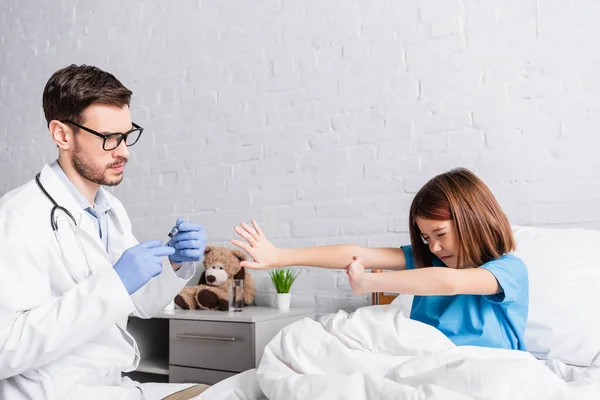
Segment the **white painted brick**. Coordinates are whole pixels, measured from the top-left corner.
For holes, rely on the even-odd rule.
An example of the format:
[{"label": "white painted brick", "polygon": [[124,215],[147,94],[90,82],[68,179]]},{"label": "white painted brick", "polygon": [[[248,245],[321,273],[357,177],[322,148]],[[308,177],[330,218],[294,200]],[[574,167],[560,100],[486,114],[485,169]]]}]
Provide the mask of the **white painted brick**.
[{"label": "white painted brick", "polygon": [[311,103],[302,103],[300,104],[290,105],[281,108],[276,111],[272,111],[268,116],[267,127],[286,127],[288,124],[301,123],[306,120],[313,118],[313,107]]},{"label": "white painted brick", "polygon": [[484,136],[484,131],[470,128],[466,128],[458,131],[454,131],[448,132],[448,146],[450,150],[456,149],[460,151],[465,150],[479,149],[483,147],[485,143]]},{"label": "white painted brick", "polygon": [[[309,142],[311,149],[316,150],[325,150],[325,151],[339,147],[342,144],[340,138],[339,134],[336,132],[327,132],[325,133],[321,133],[311,138]],[[329,125],[329,122],[326,123]]]},{"label": "white painted brick", "polygon": [[491,160],[486,158],[485,154],[488,150],[484,148],[479,151],[460,151],[449,153],[440,153],[432,154],[427,163],[424,163],[423,172],[427,174],[427,178],[430,179],[437,175],[459,167],[464,167],[470,169],[476,174],[483,170],[482,164],[493,162],[498,162],[498,159]]},{"label": "white painted brick", "polygon": [[[206,167],[198,168],[194,169],[196,182],[206,185],[206,182],[219,181],[222,185],[228,179],[232,176],[232,167],[228,165],[220,165],[216,167]],[[212,191],[212,188],[209,186],[208,188],[204,187],[205,191]],[[225,186],[220,185],[221,190]]]},{"label": "white painted brick", "polygon": [[269,206],[283,204],[289,204],[295,201],[297,196],[297,189],[292,187],[286,188],[266,189],[259,191],[261,192],[252,193],[252,197],[255,204],[265,206]]},{"label": "white painted brick", "polygon": [[293,237],[289,239],[275,239],[270,242],[277,247],[284,248],[302,248],[309,247],[317,245],[320,245],[320,240],[323,238],[295,238]]},{"label": "white painted brick", "polygon": [[254,192],[262,189],[265,185],[266,177],[262,176],[253,177],[253,179],[243,178],[231,178],[226,181],[226,189],[228,193],[250,192]]},{"label": "white painted brick", "polygon": [[383,125],[383,120],[379,116],[374,114],[361,113],[359,114],[348,114],[336,116],[330,119],[333,130],[341,132],[366,129],[371,128],[371,129],[379,127]]},{"label": "white painted brick", "polygon": [[301,70],[302,82],[305,85],[324,83],[334,81],[339,77],[339,71],[331,66],[317,66],[318,60],[317,52],[309,52],[311,53],[304,54],[299,57],[296,57],[296,63]]},{"label": "white painted brick", "polygon": [[515,180],[530,180],[540,176],[544,176],[544,171],[550,160],[550,154],[536,152],[519,148],[513,148],[508,163],[506,154],[495,152],[492,150],[484,149],[481,153],[481,173],[486,175],[490,180],[502,180],[506,181]]},{"label": "white painted brick", "polygon": [[295,238],[305,238],[315,236],[327,237],[328,236],[339,236],[340,232],[339,222],[335,221],[311,220],[303,220],[305,221],[292,222],[291,229],[291,236]]},{"label": "white painted brick", "polygon": [[386,234],[370,235],[367,240],[367,247],[388,247],[397,248],[404,245],[410,245],[410,238],[409,234],[403,234],[398,233],[394,234]]},{"label": "white painted brick", "polygon": [[386,195],[399,195],[403,194],[404,183],[402,179],[397,177],[390,177],[386,179],[366,180],[349,182],[347,186],[348,188],[348,193],[351,198],[364,198],[371,199]]},{"label": "white painted brick", "polygon": [[337,273],[333,270],[318,268],[305,267],[303,268],[294,268],[299,274],[293,285],[293,289],[297,292],[324,291],[324,290],[331,291],[336,290],[337,277]]},{"label": "white painted brick", "polygon": [[297,196],[300,201],[307,202],[313,202],[325,198],[329,200],[338,200],[347,198],[347,188],[345,184],[341,183],[324,184],[315,184],[308,187],[300,188],[299,187]]},{"label": "white painted brick", "polygon": [[252,206],[253,205],[251,193],[237,193],[231,196],[227,196],[223,194],[217,195],[211,195],[209,193],[206,195],[189,198],[192,203],[192,207],[199,210],[203,210],[217,208],[236,208]]},{"label": "white painted brick", "polygon": [[169,172],[174,172],[174,173],[183,168],[185,164],[185,160],[181,159],[173,158],[174,159],[162,160],[158,160],[154,161],[151,165],[151,169],[153,174],[159,174]]},{"label": "white painted brick", "polygon": [[267,116],[266,114],[250,114],[248,115],[244,115],[232,117],[227,119],[226,127],[228,131],[233,133],[240,132],[256,131],[266,128]]},{"label": "white painted brick", "polygon": [[256,170],[257,161],[249,161],[245,162],[237,163],[233,164],[231,169],[232,171],[232,177],[237,178],[245,178],[251,181],[253,177],[257,177]]},{"label": "white painted brick", "polygon": [[561,135],[567,137],[588,136],[592,136],[596,132],[594,127],[600,126],[600,116],[597,112],[593,114],[581,115],[563,120],[561,124]]},{"label": "white painted brick", "polygon": [[317,101],[326,98],[336,97],[338,94],[338,86],[337,82],[334,81],[330,82],[321,82],[308,85],[302,88],[302,90],[291,94],[290,101],[291,104],[296,104],[300,103]]},{"label": "white painted brick", "polygon": [[534,223],[539,224],[542,220],[544,224],[560,224],[567,220],[570,223],[583,223],[596,221],[600,215],[597,205],[597,201],[585,200],[570,204],[564,203],[536,203],[533,210],[534,216]]},{"label": "white painted brick", "polygon": [[[256,219],[261,225],[263,221],[268,221],[269,211],[269,207],[265,207],[261,205],[251,207],[245,207],[233,209],[227,209],[219,210],[219,212],[214,215],[214,222],[218,222],[226,227],[227,231],[234,235],[233,227],[244,222],[250,224],[252,219]],[[268,231],[264,233],[268,235]]]},{"label": "white painted brick", "polygon": [[[464,22],[465,16],[461,4],[457,1],[451,1],[440,4],[436,4],[442,8],[432,7],[433,8],[423,7],[421,15],[423,20],[430,23],[431,25],[432,36],[436,37],[459,33],[464,30]],[[425,5],[434,4],[431,2],[424,2]]]},{"label": "white painted brick", "polygon": [[294,68],[294,61],[291,57],[286,59],[279,59],[271,61],[271,67],[273,75],[282,75],[291,74],[295,71]]},{"label": "white painted brick", "polygon": [[380,232],[386,232],[389,222],[386,218],[368,219],[362,218],[358,220],[347,221],[341,222],[341,234],[350,236],[355,235],[360,235],[373,233]]},{"label": "white painted brick", "polygon": [[299,122],[285,123],[284,130],[287,136],[303,136],[307,135],[312,139],[315,135],[319,135],[317,137],[323,136],[323,134],[327,134],[332,131],[329,119],[322,119],[312,120],[307,120]]},{"label": "white painted brick", "polygon": [[269,187],[307,187],[311,185],[315,182],[313,174],[307,171],[297,171],[293,173],[271,175],[265,176],[265,185]]},{"label": "white painted brick", "polygon": [[[322,152],[324,151],[312,151],[303,153],[302,156],[298,162],[299,168],[303,170],[308,169],[313,170],[319,167],[332,165],[333,166],[341,164],[346,164],[348,161],[348,151],[345,149],[335,149],[337,150]],[[323,164],[325,160],[328,164]]]},{"label": "white painted brick", "polygon": [[160,175],[160,188],[169,191],[176,188],[180,188],[184,187],[188,184],[191,179],[192,172],[188,172],[188,175],[181,171],[176,172],[168,172]]},{"label": "white painted brick", "polygon": [[321,185],[325,185],[334,182],[341,182],[352,181],[360,179],[364,176],[364,166],[361,164],[355,164],[345,163],[343,164],[325,165],[321,164],[315,168],[315,183]]},{"label": "white painted brick", "polygon": [[269,220],[278,221],[302,220],[307,219],[311,219],[317,215],[314,206],[308,205],[296,205],[290,206],[286,205],[284,206],[275,206],[269,207]]},{"label": "white painted brick", "polygon": [[342,96],[335,98],[318,100],[312,104],[312,109],[313,117],[318,119],[325,118],[330,118],[343,112],[355,112],[364,108],[364,99],[360,96],[352,95],[354,96]]},{"label": "white painted brick", "polygon": [[264,151],[263,146],[259,145],[250,145],[227,151],[223,152],[223,160],[228,163],[234,163],[261,159]]},{"label": "white painted brick", "polygon": [[[291,297],[290,307],[299,308],[306,308],[315,309],[316,301],[314,295],[303,295],[299,293],[295,293]],[[273,296],[274,302],[276,304],[275,296]]]},{"label": "white painted brick", "polygon": [[399,210],[399,211],[395,217],[391,220],[388,219],[388,230],[391,232],[405,233],[409,233],[409,209]]},{"label": "white painted brick", "polygon": [[297,90],[301,84],[301,75],[296,73],[281,75],[271,77],[268,81],[259,83],[258,88],[259,91],[269,93],[274,93],[289,92]]},{"label": "white painted brick", "polygon": [[337,279],[336,286],[338,290],[349,295],[352,293],[352,288],[350,284],[349,279],[347,275],[345,270],[341,270],[343,271],[337,275]]},{"label": "white painted brick", "polygon": [[255,165],[255,171],[256,175],[267,175],[282,174],[293,173],[297,172],[298,168],[298,162],[296,157],[282,156],[275,157],[271,157],[268,161],[264,159],[258,161]]},{"label": "white painted brick", "polygon": [[362,200],[361,207],[365,216],[369,217],[390,216],[394,216],[405,213],[408,209],[412,200],[412,197],[403,196],[402,193],[394,196],[384,196]]},{"label": "white painted brick", "polygon": [[419,144],[419,140],[412,140],[408,138],[397,138],[396,140],[390,141],[379,141],[377,144],[377,159],[382,161],[389,160],[394,160],[403,155],[413,153],[420,150]]},{"label": "white painted brick", "polygon": [[336,201],[331,203],[325,204],[316,204],[316,216],[320,217],[331,218],[349,218],[358,216],[363,215],[363,211],[362,211],[360,206],[354,202],[350,200],[346,200],[342,201]]},{"label": "white painted brick", "polygon": [[378,178],[385,178],[389,176],[396,176],[400,177],[414,173],[419,171],[421,162],[419,158],[412,156],[408,156],[392,161],[381,161],[368,164],[365,169],[365,176],[367,179]]},{"label": "white painted brick", "polygon": [[217,95],[218,106],[223,106],[228,109],[232,108],[236,108],[240,106],[243,102],[249,101],[254,98],[258,92],[256,82],[246,84],[233,86],[235,87],[219,88]]},{"label": "white painted brick", "polygon": [[[211,152],[201,151],[195,155],[188,158],[184,160],[184,168],[194,170],[194,169],[207,167],[216,165],[222,162],[223,156],[221,152]],[[173,160],[169,160],[167,161],[163,161],[163,168],[166,168],[173,163]]]},{"label": "white painted brick", "polygon": [[420,71],[428,71],[432,69],[432,66],[438,66],[451,64],[452,54],[465,50],[465,45],[464,38],[460,35],[449,35],[439,38],[435,38],[423,41],[414,46],[407,48],[407,53],[406,57],[409,70]]},{"label": "white painted brick", "polygon": [[390,115],[383,115],[383,125],[363,127],[359,132],[359,143],[380,143],[384,141],[398,141],[407,140],[410,138],[413,128],[412,123],[403,121]]},{"label": "white painted brick", "polygon": [[348,161],[351,163],[357,163],[362,164],[370,162],[377,160],[377,147],[373,144],[368,144],[364,145],[358,145],[348,149],[347,153]]},{"label": "white painted brick", "polygon": [[463,111],[463,113],[451,115],[433,115],[415,125],[417,132],[422,132],[426,134],[434,134],[446,131],[453,131],[466,128],[472,125],[470,115],[469,113]]},{"label": "white painted brick", "polygon": [[344,244],[353,244],[361,246],[366,246],[366,238],[359,236],[352,236],[354,237],[344,236],[336,237],[330,236],[332,237],[322,237],[314,239],[314,245],[321,246],[326,246]]},{"label": "white painted brick", "polygon": [[276,135],[269,135],[264,149],[266,157],[285,155],[291,156],[304,153],[310,150],[310,146],[307,137],[295,137],[291,135],[290,136],[286,130],[285,137],[278,138],[274,137]]}]

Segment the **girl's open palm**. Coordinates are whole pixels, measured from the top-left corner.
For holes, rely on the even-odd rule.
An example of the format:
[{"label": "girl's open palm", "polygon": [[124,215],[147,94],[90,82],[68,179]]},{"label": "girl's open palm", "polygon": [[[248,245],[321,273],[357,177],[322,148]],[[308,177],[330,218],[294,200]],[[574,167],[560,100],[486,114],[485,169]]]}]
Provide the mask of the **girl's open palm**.
[{"label": "girl's open palm", "polygon": [[244,222],[234,228],[234,231],[246,241],[231,238],[230,242],[234,245],[240,248],[250,255],[254,261],[241,261],[240,266],[249,268],[262,270],[277,267],[277,256],[279,249],[267,240],[257,222],[252,220],[253,228]]}]

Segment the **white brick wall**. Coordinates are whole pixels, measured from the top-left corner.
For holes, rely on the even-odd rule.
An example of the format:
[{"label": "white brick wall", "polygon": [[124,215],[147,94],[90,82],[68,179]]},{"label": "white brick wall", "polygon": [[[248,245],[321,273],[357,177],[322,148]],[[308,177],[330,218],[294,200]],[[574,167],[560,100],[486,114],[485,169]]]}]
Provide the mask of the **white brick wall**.
[{"label": "white brick wall", "polygon": [[[70,63],[91,63],[112,72],[134,91],[132,116],[147,129],[129,164],[125,182],[115,190],[130,212],[138,239],[163,238],[179,214],[206,224],[211,244],[226,244],[233,225],[256,216],[277,245],[296,246],[350,242],[370,246],[396,246],[408,241],[406,214],[413,194],[431,176],[456,166],[469,166],[489,184],[514,224],[600,227],[600,156],[600,70],[600,8],[597,1],[542,0],[489,2],[470,0],[422,0],[410,2],[321,0],[299,1],[127,1],[65,1],[57,2],[7,0],[0,3],[0,195],[25,182],[57,154],[43,122],[40,93],[52,72]],[[294,306],[316,306],[320,313],[367,304],[369,299],[352,297],[344,273],[303,268],[294,293]],[[265,272],[255,273],[261,303],[271,301],[272,289]]]}]

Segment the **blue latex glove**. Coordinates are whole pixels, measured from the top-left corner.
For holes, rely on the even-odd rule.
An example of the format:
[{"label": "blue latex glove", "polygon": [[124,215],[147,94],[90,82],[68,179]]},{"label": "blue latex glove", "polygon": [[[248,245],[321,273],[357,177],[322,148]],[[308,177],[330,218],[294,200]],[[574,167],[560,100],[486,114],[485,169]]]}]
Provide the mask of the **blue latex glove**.
[{"label": "blue latex glove", "polygon": [[169,258],[173,263],[178,264],[185,262],[190,262],[199,261],[203,256],[206,245],[206,232],[202,225],[191,222],[185,222],[183,218],[178,218],[176,224],[178,231],[169,241],[167,245],[175,249],[175,253],[169,256]]},{"label": "blue latex glove", "polygon": [[173,248],[162,245],[160,240],[142,242],[126,250],[113,267],[130,295],[145,285],[148,281],[162,272],[162,257],[172,255],[175,251]]}]

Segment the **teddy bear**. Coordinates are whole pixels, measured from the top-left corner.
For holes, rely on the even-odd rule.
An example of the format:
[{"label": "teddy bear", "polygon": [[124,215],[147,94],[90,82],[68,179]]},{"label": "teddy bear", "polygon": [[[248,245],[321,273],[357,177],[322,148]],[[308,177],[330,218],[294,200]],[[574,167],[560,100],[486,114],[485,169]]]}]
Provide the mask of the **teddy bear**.
[{"label": "teddy bear", "polygon": [[204,253],[203,265],[205,270],[201,275],[197,285],[185,287],[175,298],[175,302],[180,308],[193,310],[197,309],[225,311],[229,309],[228,294],[228,289],[231,279],[243,279],[243,298],[246,305],[252,304],[255,297],[255,285],[251,275],[244,270],[239,264],[247,259],[246,255],[240,250],[234,250],[223,247],[207,246]]}]

